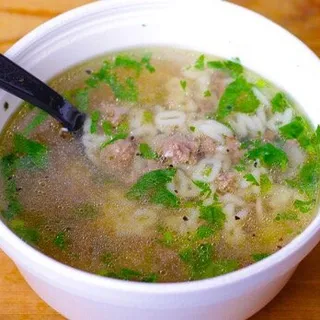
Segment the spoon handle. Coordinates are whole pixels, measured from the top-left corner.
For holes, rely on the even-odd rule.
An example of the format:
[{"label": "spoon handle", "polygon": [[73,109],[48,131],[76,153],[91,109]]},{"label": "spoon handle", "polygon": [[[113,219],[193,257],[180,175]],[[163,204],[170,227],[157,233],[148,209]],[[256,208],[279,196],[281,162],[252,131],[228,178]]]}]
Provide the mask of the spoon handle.
[{"label": "spoon handle", "polygon": [[24,100],[48,113],[57,120],[70,131],[75,131],[81,128],[85,119],[85,114],[81,113],[59,94],[37,78],[0,53],[0,88]]}]

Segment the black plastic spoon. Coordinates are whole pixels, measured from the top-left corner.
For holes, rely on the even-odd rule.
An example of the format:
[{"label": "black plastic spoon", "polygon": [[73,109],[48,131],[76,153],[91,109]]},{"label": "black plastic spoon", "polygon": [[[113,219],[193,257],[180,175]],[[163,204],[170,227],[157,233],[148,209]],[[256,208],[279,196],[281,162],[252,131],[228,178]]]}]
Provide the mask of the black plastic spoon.
[{"label": "black plastic spoon", "polygon": [[0,53],[0,88],[1,88],[17,97],[18,97],[45,111],[61,123],[66,128],[70,131],[76,131],[82,128],[86,115],[78,110],[59,94],[47,85]]}]

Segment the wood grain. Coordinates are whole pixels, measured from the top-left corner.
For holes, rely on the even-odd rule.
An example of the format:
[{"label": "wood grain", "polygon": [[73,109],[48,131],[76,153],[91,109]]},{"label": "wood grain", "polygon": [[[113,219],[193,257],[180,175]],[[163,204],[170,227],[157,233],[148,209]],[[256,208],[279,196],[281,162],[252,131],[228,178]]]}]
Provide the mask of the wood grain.
[{"label": "wood grain", "polygon": [[[253,320],[320,320],[320,244],[300,265],[297,271],[289,283],[279,295],[261,311],[250,319]],[[320,0],[232,0],[231,2],[237,3],[260,13],[275,21],[289,30],[310,46],[320,56]],[[12,262],[4,253],[0,251],[0,320],[38,320],[42,319],[55,320],[64,319],[42,301],[30,288],[23,279]],[[4,51],[16,40],[29,30],[46,19],[70,8],[89,2],[89,0],[0,0],[0,17],[8,13],[15,14],[9,18],[19,24],[19,28],[13,29],[12,25],[0,18],[0,52]]]}]

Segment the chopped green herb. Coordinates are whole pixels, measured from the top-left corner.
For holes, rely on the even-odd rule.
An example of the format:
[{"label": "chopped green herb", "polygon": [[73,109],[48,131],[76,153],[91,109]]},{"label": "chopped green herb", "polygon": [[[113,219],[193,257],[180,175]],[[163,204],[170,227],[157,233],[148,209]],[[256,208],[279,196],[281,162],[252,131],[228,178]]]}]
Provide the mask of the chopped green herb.
[{"label": "chopped green herb", "polygon": [[174,238],[172,232],[168,231],[165,231],[163,234],[162,243],[163,243],[167,246],[171,246],[173,242]]},{"label": "chopped green herb", "polygon": [[226,220],[226,216],[222,209],[222,207],[220,203],[216,203],[208,206],[201,206],[200,209],[200,219],[206,220],[208,224],[214,228],[214,230],[218,230],[222,229],[224,224]]},{"label": "chopped green herb", "polygon": [[283,92],[278,92],[273,98],[271,101],[272,109],[273,113],[277,112],[281,113],[285,111],[287,108],[291,107],[291,106],[286,96]]},{"label": "chopped green herb", "polygon": [[133,270],[128,268],[122,268],[119,273],[104,271],[99,272],[98,274],[103,276],[124,280],[137,281],[146,282],[156,282],[157,280],[157,275],[153,273],[145,275],[138,271]]},{"label": "chopped green herb", "polygon": [[212,192],[211,188],[210,187],[209,183],[208,183],[201,181],[192,181],[197,187],[201,189],[200,196],[205,196],[206,198],[210,196]]},{"label": "chopped green herb", "polygon": [[153,121],[153,113],[150,111],[147,110],[143,112],[142,123],[143,124],[151,124]]},{"label": "chopped green herb", "polygon": [[26,127],[23,131],[23,134],[27,136],[36,128],[42,124],[48,117],[48,113],[44,112],[45,111],[40,110],[34,117],[31,121]]},{"label": "chopped green herb", "polygon": [[87,111],[89,106],[89,92],[87,88],[83,89],[80,89],[76,91],[75,96],[75,104],[80,111]]},{"label": "chopped green herb", "polygon": [[298,139],[300,136],[304,131],[304,126],[303,121],[301,117],[296,117],[293,121],[288,124],[283,126],[279,128],[280,133],[284,139]]},{"label": "chopped green herb", "polygon": [[261,193],[264,194],[268,193],[270,190],[272,186],[272,183],[270,179],[267,174],[262,174],[260,177],[260,183]]},{"label": "chopped green herb", "polygon": [[242,172],[246,170],[246,168],[245,163],[243,159],[241,159],[238,164],[234,166],[234,169],[239,172]]},{"label": "chopped green herb", "polygon": [[318,190],[320,177],[320,167],[318,161],[313,161],[315,162],[309,162],[303,165],[297,177],[293,180],[287,181],[289,185],[293,187],[298,189],[301,193],[304,193],[311,198],[313,198]]},{"label": "chopped green herb", "polygon": [[260,253],[256,254],[252,254],[252,259],[256,262],[260,261],[270,256],[270,254],[266,253]]},{"label": "chopped green herb", "polygon": [[101,259],[100,257],[101,262],[107,266],[110,266],[112,263],[112,254],[109,252],[107,253],[102,254]]},{"label": "chopped green herb", "polygon": [[140,200],[144,199],[148,200],[152,203],[164,205],[166,207],[179,207],[180,201],[178,197],[167,189],[167,183],[171,182],[176,173],[176,169],[172,168],[167,169],[150,171],[138,179],[137,183],[133,185],[127,194],[127,197],[130,199]]},{"label": "chopped green herb", "polygon": [[92,73],[90,77],[86,81],[86,85],[91,88],[95,88],[99,86],[100,83],[104,83],[108,85],[111,89],[116,98],[123,101],[136,102],[138,99],[138,89],[135,78],[129,76],[123,81],[120,80],[116,72],[116,69],[121,67],[135,71],[135,77],[138,77],[144,66],[150,73],[155,72],[155,68],[150,64],[151,56],[150,54],[146,54],[141,60],[140,62],[128,56],[122,55],[117,56],[113,62],[109,61],[104,61],[102,67],[96,72]]},{"label": "chopped green herb", "polygon": [[297,213],[292,211],[288,211],[286,212],[278,213],[275,219],[275,221],[298,221],[299,219]]},{"label": "chopped green herb", "polygon": [[96,110],[92,112],[91,116],[91,120],[90,133],[93,134],[97,132],[98,121],[99,121],[100,116],[100,112],[97,110]]},{"label": "chopped green herb", "polygon": [[251,185],[259,186],[259,183],[256,179],[252,174],[246,174],[245,176],[244,174],[244,179],[249,182],[253,184]]},{"label": "chopped green herb", "polygon": [[206,90],[205,92],[204,90],[203,96],[206,97],[210,97],[211,95],[211,91],[210,90]]},{"label": "chopped green herb", "polygon": [[112,123],[109,121],[103,121],[102,126],[103,130],[105,135],[110,136],[112,135],[113,129]]},{"label": "chopped green herb", "polygon": [[281,136],[285,139],[296,139],[299,143],[301,147],[307,150],[311,151],[315,151],[314,146],[312,143],[317,143],[316,137],[317,133],[315,133],[313,139],[312,138],[312,134],[309,126],[307,122],[301,117],[296,117],[288,124],[280,127],[279,129]]},{"label": "chopped green herb", "polygon": [[153,151],[149,145],[145,143],[141,143],[139,146],[139,151],[142,157],[146,159],[157,159],[159,157],[157,153]]},{"label": "chopped green herb", "polygon": [[124,55],[119,55],[115,58],[114,65],[116,67],[122,67],[127,69],[131,69],[135,71],[136,71],[137,75],[139,75],[141,71],[142,67],[142,63],[128,56]]},{"label": "chopped green herb", "polygon": [[191,126],[189,127],[190,131],[195,132],[196,128],[197,127]]},{"label": "chopped green herb", "polygon": [[202,53],[202,55],[200,55],[198,59],[196,61],[194,65],[194,68],[200,70],[204,70],[205,64],[205,57]]},{"label": "chopped green herb", "polygon": [[129,123],[127,119],[124,120],[117,126],[116,131],[118,133],[128,133],[130,128],[129,127]]},{"label": "chopped green herb", "polygon": [[259,159],[262,165],[263,165],[269,168],[275,167],[279,167],[283,170],[287,169],[288,159],[287,154],[282,150],[269,143],[265,143],[267,144],[261,144],[250,150],[248,152],[246,155],[248,159],[252,160],[256,160]]},{"label": "chopped green herb", "polygon": [[205,177],[209,177],[212,172],[212,168],[211,166],[207,166],[202,172],[202,175]]},{"label": "chopped green herb", "polygon": [[48,159],[48,148],[42,144],[32,140],[26,138],[20,134],[15,134],[14,139],[14,149],[17,154],[24,157],[19,160],[19,165],[25,167],[30,167],[43,168],[47,165]]},{"label": "chopped green herb", "polygon": [[226,274],[236,270],[239,268],[239,265],[237,261],[235,260],[222,260],[218,261],[215,261],[210,264],[206,271],[204,275],[204,278],[207,278],[214,277]]},{"label": "chopped green herb", "polygon": [[89,203],[83,203],[85,204],[81,204],[74,209],[74,214],[80,217],[85,218],[92,218],[97,216],[99,212],[99,211],[96,205]]},{"label": "chopped green herb", "polygon": [[259,79],[255,82],[255,85],[256,87],[261,89],[266,87],[268,85],[267,81],[261,78]]},{"label": "chopped green herb", "polygon": [[236,171],[241,172],[245,171],[246,169],[244,165],[238,164],[239,165],[235,165],[234,168]]},{"label": "chopped green herb", "polygon": [[39,241],[40,239],[40,235],[38,231],[32,228],[25,227],[25,223],[23,221],[19,220],[12,220],[10,225],[12,229],[21,239],[30,244],[36,245]]},{"label": "chopped green herb", "polygon": [[212,236],[215,232],[211,226],[206,225],[202,225],[197,229],[196,234],[199,239],[203,239]]},{"label": "chopped green herb", "polygon": [[185,80],[180,80],[180,84],[181,88],[185,91],[187,86],[187,81]]},{"label": "chopped green herb", "polygon": [[55,237],[53,241],[54,245],[60,249],[63,250],[66,248],[66,236],[65,232],[59,232]]},{"label": "chopped green herb", "polygon": [[132,102],[136,102],[138,99],[138,89],[135,80],[131,77],[127,77],[125,81],[123,82],[120,81],[114,69],[114,64],[106,60],[101,68],[101,69],[94,73],[86,80],[86,84],[91,88],[95,88],[99,86],[100,83],[104,83],[108,85],[111,89],[116,98],[120,100]]},{"label": "chopped green herb", "polygon": [[232,112],[252,113],[256,111],[260,104],[259,100],[257,99],[252,90],[252,84],[248,83],[243,77],[239,77],[228,86],[220,99],[216,116],[217,120],[220,121],[226,117]]},{"label": "chopped green herb", "polygon": [[216,69],[220,69],[228,71],[231,75],[231,76],[235,77],[235,78],[240,76],[243,72],[243,67],[239,62],[230,60],[226,60],[228,61],[208,61],[207,63],[207,67],[209,68]]},{"label": "chopped green herb", "polygon": [[309,201],[295,200],[294,205],[294,207],[300,211],[300,212],[305,213],[309,212],[314,206],[317,200],[313,199]]},{"label": "chopped green herb", "polygon": [[179,255],[182,261],[183,261],[190,266],[192,278],[195,279],[200,279],[205,278],[205,273],[208,267],[212,264],[213,248],[212,244],[200,244],[197,248],[193,249],[189,248],[182,250]]},{"label": "chopped green herb", "polygon": [[156,70],[150,63],[152,54],[151,53],[147,53],[147,55],[146,53],[142,59],[141,58],[141,63],[145,65],[145,67],[150,73],[154,73]]},{"label": "chopped green herb", "polygon": [[17,186],[14,178],[14,174],[16,169],[16,165],[18,158],[12,154],[8,154],[2,158],[0,163],[1,173],[4,179],[4,194],[7,201],[8,205],[7,209],[1,212],[2,216],[6,219],[9,220],[13,219],[17,215],[22,212],[22,206],[18,198]]},{"label": "chopped green herb", "polygon": [[118,133],[120,134],[116,134],[112,136],[110,136],[110,139],[104,142],[100,145],[100,149],[102,149],[118,140],[122,140],[127,138],[128,136],[128,134],[126,133]]}]

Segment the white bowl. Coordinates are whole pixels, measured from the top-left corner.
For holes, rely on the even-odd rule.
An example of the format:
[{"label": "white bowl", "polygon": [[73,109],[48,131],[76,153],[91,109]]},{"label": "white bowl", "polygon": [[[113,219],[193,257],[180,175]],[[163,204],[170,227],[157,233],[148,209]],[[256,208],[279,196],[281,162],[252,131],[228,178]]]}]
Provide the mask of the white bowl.
[{"label": "white bowl", "polygon": [[[314,124],[320,123],[318,88],[320,81],[320,61],[303,43],[283,29],[259,15],[227,2],[205,0],[191,1],[149,0],[114,0],[94,3],[69,12],[48,22],[26,36],[7,52],[8,56],[44,80],[48,80],[68,67],[106,52],[130,47],[160,45],[188,48],[225,57],[239,57],[245,66],[256,71],[289,92],[303,108]],[[22,241],[0,222],[0,246],[13,260],[31,287],[50,305],[69,319],[176,319],[233,319],[245,319],[259,310],[275,296],[286,283],[301,260],[313,249],[320,239],[320,214],[306,229],[288,245],[267,259],[241,270],[216,278],[192,282],[169,284],[146,284],[105,278],[83,272],[59,263],[35,250]],[[10,105],[9,111],[0,110],[0,129],[19,104],[19,100],[1,91],[0,106],[7,100]]]}]

